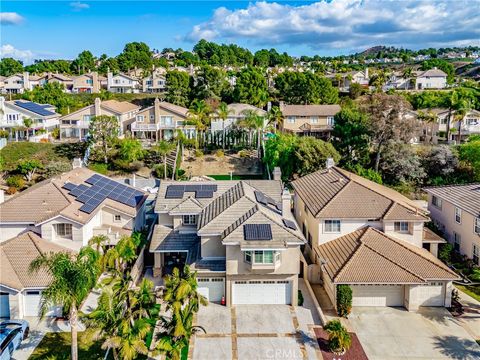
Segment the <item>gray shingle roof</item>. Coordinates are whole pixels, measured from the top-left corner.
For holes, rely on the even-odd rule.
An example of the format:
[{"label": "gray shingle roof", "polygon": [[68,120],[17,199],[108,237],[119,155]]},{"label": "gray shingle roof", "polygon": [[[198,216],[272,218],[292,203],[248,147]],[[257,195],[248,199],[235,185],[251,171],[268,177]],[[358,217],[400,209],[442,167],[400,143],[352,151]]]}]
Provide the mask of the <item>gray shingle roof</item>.
[{"label": "gray shingle roof", "polygon": [[475,216],[480,216],[480,183],[472,183],[474,184],[444,186],[425,188],[424,190],[429,193],[449,202],[465,211],[469,212]]}]

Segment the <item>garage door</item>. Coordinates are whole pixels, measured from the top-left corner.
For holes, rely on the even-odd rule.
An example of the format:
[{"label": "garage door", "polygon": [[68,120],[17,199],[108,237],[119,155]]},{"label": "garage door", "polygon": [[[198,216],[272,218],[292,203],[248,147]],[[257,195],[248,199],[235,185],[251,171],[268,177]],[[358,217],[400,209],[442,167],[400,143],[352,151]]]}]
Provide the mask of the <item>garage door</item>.
[{"label": "garage door", "polygon": [[9,294],[7,293],[0,293],[0,318],[4,318],[9,319],[10,317],[10,311],[9,298]]},{"label": "garage door", "polygon": [[232,304],[291,304],[291,283],[288,281],[235,281],[232,286]]},{"label": "garage door", "polygon": [[417,287],[416,290],[417,298],[419,306],[444,306],[444,293],[443,289],[444,287],[442,282],[431,282],[431,283]]},{"label": "garage door", "polygon": [[[26,291],[24,295],[24,316],[29,317],[35,317],[39,316],[40,312],[41,296],[41,291],[35,290],[37,291]],[[51,317],[62,316],[62,307],[52,307],[44,316]]]},{"label": "garage door", "polygon": [[225,278],[197,278],[198,284],[198,292],[207,298],[210,302],[220,302],[222,298],[225,294]]},{"label": "garage door", "polygon": [[354,306],[363,306],[367,307],[372,306],[404,306],[404,285],[351,285],[353,295],[352,304]]}]

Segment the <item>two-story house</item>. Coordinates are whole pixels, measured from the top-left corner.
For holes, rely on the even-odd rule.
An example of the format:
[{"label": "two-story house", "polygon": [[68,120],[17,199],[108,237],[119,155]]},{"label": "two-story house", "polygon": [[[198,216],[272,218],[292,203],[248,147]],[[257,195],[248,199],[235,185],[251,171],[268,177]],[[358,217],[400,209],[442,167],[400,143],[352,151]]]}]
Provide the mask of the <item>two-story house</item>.
[{"label": "two-story house", "polygon": [[391,189],[334,166],[327,165],[327,168],[305,176],[292,182],[294,190],[294,215],[308,241],[307,252],[314,264],[311,271],[312,281],[320,281],[333,304],[336,304],[337,286],[341,284],[350,285],[353,293],[353,306],[403,306],[409,310],[416,310],[420,306],[451,306],[452,281],[458,279],[457,275],[437,259],[438,243],[446,242],[423,225],[429,220],[426,212],[404,196]]},{"label": "two-story house", "polygon": [[287,105],[282,102],[280,104],[280,109],[283,115],[282,131],[289,132],[300,135],[311,136],[327,139],[329,138],[334,125],[334,117],[341,109],[339,105]]},{"label": "two-story house", "polygon": [[435,68],[424,71],[416,71],[414,75],[415,83],[415,90],[434,89],[443,89],[447,87],[447,74],[441,70],[436,68]]},{"label": "two-story house", "polygon": [[298,279],[301,251],[299,247],[305,243],[304,237],[294,221],[291,211],[291,197],[288,190],[283,190],[281,180],[246,180],[242,181],[213,181],[181,182],[162,181],[158,193],[155,210],[158,215],[158,223],[155,227],[149,251],[154,255],[154,276],[161,276],[170,273],[174,267],[182,268],[186,263],[198,273],[199,291],[211,301],[219,302],[224,298],[227,305],[246,304],[297,304],[298,292]]},{"label": "two-story house", "polygon": [[34,87],[39,85],[40,79],[42,77],[35,75],[30,75],[27,71],[22,73],[13,74],[3,78],[1,87],[0,92],[4,94],[22,94],[26,90],[32,90]]},{"label": "two-story house", "polygon": [[145,108],[137,112],[129,125],[129,129],[136,138],[154,140],[165,139],[167,140],[173,138],[177,129],[181,129],[187,138],[195,138],[196,129],[194,125],[187,125],[188,109],[177,105],[162,101],[156,98],[153,106]]},{"label": "two-story house", "polygon": [[212,132],[221,131],[227,131],[234,125],[245,118],[248,113],[252,112],[260,116],[265,118],[268,113],[264,110],[259,108],[252,105],[240,103],[233,103],[228,105],[228,117],[224,120],[218,117],[218,111],[213,114],[210,127]]},{"label": "two-story house", "polygon": [[467,140],[469,136],[474,135],[480,135],[480,111],[473,109],[466,111],[466,112],[461,119],[455,118],[451,126],[453,130],[451,135],[451,139],[457,141],[458,143],[463,142]]},{"label": "two-story house", "polygon": [[466,185],[455,185],[432,187],[424,189],[428,195],[428,208],[432,219],[434,223],[442,232],[447,240],[454,246],[454,250],[469,257],[476,265],[480,265],[480,184],[470,184]]},{"label": "two-story house", "polygon": [[158,71],[153,71],[153,73],[147,76],[142,79],[142,92],[145,93],[158,93],[162,92],[166,90],[166,78],[165,74]]},{"label": "two-story house", "polygon": [[[39,141],[44,138],[47,139],[54,128],[58,127],[60,114],[55,112],[55,107],[48,104],[40,104],[25,100],[5,101],[4,97],[0,95],[0,129],[5,130],[9,132],[9,139],[17,141],[22,140]],[[29,127],[25,126],[25,119],[30,119],[32,123]]]},{"label": "two-story house", "polygon": [[136,113],[140,110],[140,106],[135,105],[131,103],[123,101],[111,100],[101,101],[100,98],[96,98],[94,104],[90,105],[64,116],[59,119],[60,123],[60,138],[64,140],[74,139],[75,140],[81,140],[87,136],[91,118],[95,116],[99,116],[103,115],[116,117],[119,124],[119,136],[122,136],[127,129],[129,124],[129,120],[134,117]]},{"label": "two-story house", "polygon": [[139,93],[140,91],[141,85],[138,78],[121,73],[113,75],[110,71],[107,75],[107,91],[114,93]]},{"label": "two-story house", "polygon": [[73,83],[71,89],[72,93],[99,93],[101,88],[101,84],[99,76],[97,72],[93,72],[87,73],[72,78]]}]

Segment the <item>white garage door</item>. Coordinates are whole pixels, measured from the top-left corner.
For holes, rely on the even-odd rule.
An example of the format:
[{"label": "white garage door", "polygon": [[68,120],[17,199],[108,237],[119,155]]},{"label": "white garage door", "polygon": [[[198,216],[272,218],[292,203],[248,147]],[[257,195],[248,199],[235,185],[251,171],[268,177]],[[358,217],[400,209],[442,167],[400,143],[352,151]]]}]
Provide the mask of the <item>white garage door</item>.
[{"label": "white garage door", "polygon": [[[40,315],[41,291],[38,290],[32,291],[26,291],[24,295],[24,316],[29,317],[36,317]],[[52,307],[44,316],[51,317],[62,316],[62,307]]]},{"label": "white garage door", "polygon": [[404,306],[404,285],[351,285],[353,298],[352,301],[352,306],[363,306],[367,307],[372,306]]},{"label": "white garage door", "polygon": [[444,290],[443,292],[444,287],[442,282],[431,282],[431,283],[417,287],[416,290],[417,298],[419,306],[444,306]]},{"label": "white garage door", "polygon": [[210,302],[220,302],[222,298],[225,294],[225,278],[197,278],[198,284],[198,292],[207,298]]},{"label": "white garage door", "polygon": [[232,286],[232,304],[291,304],[291,283],[288,281],[235,281]]},{"label": "white garage door", "polygon": [[0,318],[4,318],[9,319],[10,317],[10,311],[9,298],[9,294],[7,293],[0,293]]}]

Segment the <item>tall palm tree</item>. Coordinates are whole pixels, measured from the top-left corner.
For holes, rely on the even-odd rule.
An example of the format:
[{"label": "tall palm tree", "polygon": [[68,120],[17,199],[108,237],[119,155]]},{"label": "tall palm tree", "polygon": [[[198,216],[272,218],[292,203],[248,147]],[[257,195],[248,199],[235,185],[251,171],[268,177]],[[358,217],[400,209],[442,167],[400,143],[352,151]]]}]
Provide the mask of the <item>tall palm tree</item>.
[{"label": "tall palm tree", "polygon": [[456,110],[454,117],[458,124],[458,143],[460,144],[462,140],[462,127],[465,116],[469,110],[469,104],[463,99],[458,102]]},{"label": "tall palm tree", "polygon": [[26,129],[27,137],[27,141],[29,138],[29,131],[31,128],[33,124],[33,120],[29,118],[24,118],[23,121],[23,123]]},{"label": "tall palm tree", "polygon": [[244,119],[240,121],[240,125],[248,129],[251,134],[251,130],[257,133],[257,148],[258,156],[260,159],[261,151],[261,141],[262,133],[264,126],[264,119],[261,115],[260,117],[255,110],[245,110],[243,113]]},{"label": "tall palm tree", "polygon": [[41,318],[53,306],[63,306],[64,311],[69,311],[69,322],[71,329],[71,354],[72,360],[78,360],[77,322],[78,318],[78,307],[87,296],[91,290],[95,285],[100,272],[98,265],[99,254],[93,249],[89,247],[85,247],[80,250],[78,254],[73,254],[64,252],[42,255],[35,259],[30,265],[30,272],[36,272],[43,271],[50,275],[52,280],[48,287],[42,291],[41,298],[41,307],[40,312]]},{"label": "tall palm tree", "polygon": [[281,126],[283,123],[283,114],[278,106],[273,106],[270,110],[267,115],[268,123],[270,124],[268,125],[273,124],[276,133],[277,127]]},{"label": "tall palm tree", "polygon": [[192,103],[187,116],[187,122],[194,125],[196,129],[197,133],[197,141],[196,145],[198,149],[198,137],[201,133],[204,139],[205,131],[208,127],[210,125],[210,121],[211,109],[205,101],[196,99]]},{"label": "tall palm tree", "polygon": [[225,122],[230,114],[234,111],[228,108],[228,106],[225,102],[221,102],[217,108],[217,115],[221,120],[222,118],[222,148],[225,149]]},{"label": "tall palm tree", "polygon": [[431,136],[428,142],[432,142],[433,138],[434,128],[434,123],[436,122],[437,118],[437,117],[434,113],[429,110],[425,111],[418,111],[418,119],[427,125],[430,129]]},{"label": "tall palm tree", "polygon": [[410,80],[413,74],[413,69],[410,67],[405,67],[402,72],[402,76],[405,80],[405,90],[407,90]]},{"label": "tall palm tree", "polygon": [[164,140],[162,140],[158,142],[154,148],[155,152],[160,156],[161,156],[163,160],[164,170],[164,179],[167,179],[167,158],[169,153],[175,149],[175,143]]},{"label": "tall palm tree", "polygon": [[104,255],[104,261],[107,267],[111,270],[115,271],[120,274],[124,271],[127,265],[132,262],[137,258],[137,251],[139,244],[138,240],[134,237],[130,236],[123,236],[118,242],[115,247],[108,249]]},{"label": "tall palm tree", "polygon": [[456,90],[454,90],[450,92],[450,93],[446,100],[447,100],[447,106],[449,110],[447,121],[447,132],[446,134],[447,138],[447,142],[449,142],[450,141],[451,123],[452,118],[454,118],[453,114],[457,111],[463,111],[462,109],[466,108],[465,103],[464,101]]}]

